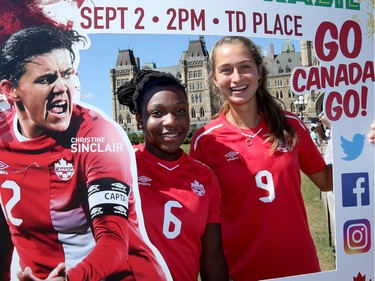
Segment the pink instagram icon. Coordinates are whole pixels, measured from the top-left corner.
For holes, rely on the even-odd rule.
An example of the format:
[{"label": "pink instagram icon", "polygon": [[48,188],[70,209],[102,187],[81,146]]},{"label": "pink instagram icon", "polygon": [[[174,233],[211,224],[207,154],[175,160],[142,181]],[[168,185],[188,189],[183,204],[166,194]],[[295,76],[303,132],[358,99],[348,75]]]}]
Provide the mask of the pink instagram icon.
[{"label": "pink instagram icon", "polygon": [[344,248],[346,253],[351,254],[355,254],[364,253],[369,251],[371,247],[371,230],[369,221],[365,219],[360,219],[356,220],[350,220],[344,223]]}]

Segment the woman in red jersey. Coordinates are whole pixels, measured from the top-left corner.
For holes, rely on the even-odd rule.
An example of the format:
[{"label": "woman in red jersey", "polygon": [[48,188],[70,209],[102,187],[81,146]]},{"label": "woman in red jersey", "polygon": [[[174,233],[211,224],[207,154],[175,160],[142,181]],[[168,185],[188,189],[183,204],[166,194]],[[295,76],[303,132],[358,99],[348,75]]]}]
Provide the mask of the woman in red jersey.
[{"label": "woman in red jersey", "polygon": [[190,151],[192,157],[206,164],[214,170],[219,180],[222,191],[222,224],[223,246],[228,265],[230,277],[236,281],[253,281],[321,271],[314,244],[309,230],[305,208],[301,192],[301,170],[308,176],[322,192],[332,190],[332,167],[327,165],[313,142],[305,125],[293,114],[283,110],[267,89],[267,72],[256,46],[252,41],[244,37],[229,36],[221,39],[214,45],[211,56],[212,80],[224,101],[216,119],[197,131],[193,138]]},{"label": "woman in red jersey", "polygon": [[174,281],[188,281],[197,280],[199,272],[202,280],[223,281],[228,279],[228,272],[221,245],[220,216],[220,198],[221,194],[217,179],[212,170],[205,165],[189,157],[180,147],[189,131],[190,122],[188,101],[185,89],[175,77],[166,73],[149,70],[143,70],[130,81],[126,83],[118,89],[117,94],[120,103],[128,106],[131,112],[135,113],[137,122],[142,126],[145,137],[145,143],[135,146],[138,172],[138,180],[146,229],[151,241],[159,250],[165,259]]},{"label": "woman in red jersey", "polygon": [[[40,26],[23,29],[12,35],[0,48],[0,90],[14,106],[0,113],[0,234],[0,278],[5,281],[10,279],[9,273],[13,246],[17,250],[21,271],[18,276],[21,281],[59,281],[102,280],[131,281],[167,280],[170,275],[160,254],[149,241],[143,225],[137,184],[135,156],[128,138],[120,126],[97,110],[74,100],[76,92],[75,48],[84,38],[75,31],[49,26]],[[117,150],[104,153],[97,147],[114,144]],[[83,145],[91,148],[87,150],[78,150],[74,148]]]}]

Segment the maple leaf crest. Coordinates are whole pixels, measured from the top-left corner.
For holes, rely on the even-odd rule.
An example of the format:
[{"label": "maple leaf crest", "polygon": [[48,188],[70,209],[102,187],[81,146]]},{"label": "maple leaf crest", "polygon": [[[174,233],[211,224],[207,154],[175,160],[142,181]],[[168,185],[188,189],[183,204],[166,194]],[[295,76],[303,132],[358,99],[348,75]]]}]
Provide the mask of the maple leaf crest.
[{"label": "maple leaf crest", "polygon": [[72,164],[67,162],[65,159],[61,158],[58,162],[54,164],[55,168],[54,167],[55,173],[61,180],[62,180],[66,181],[71,179],[74,173],[74,168]]},{"label": "maple leaf crest", "polygon": [[72,164],[67,162],[66,160],[62,158],[58,163],[55,163],[55,167],[73,167],[73,166]]},{"label": "maple leaf crest", "polygon": [[192,183],[191,182],[191,187],[192,189],[197,195],[202,196],[205,194],[205,189],[203,185],[201,184],[196,180]]}]

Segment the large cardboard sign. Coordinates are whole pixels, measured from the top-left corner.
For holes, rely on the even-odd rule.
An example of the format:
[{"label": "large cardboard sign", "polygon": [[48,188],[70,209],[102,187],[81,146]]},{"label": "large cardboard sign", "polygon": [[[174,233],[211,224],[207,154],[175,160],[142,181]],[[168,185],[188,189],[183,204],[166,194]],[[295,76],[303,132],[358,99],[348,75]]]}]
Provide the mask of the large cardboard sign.
[{"label": "large cardboard sign", "polygon": [[[375,225],[374,203],[375,199],[374,186],[374,146],[368,143],[365,137],[369,131],[370,125],[375,119],[374,112],[374,0],[347,0],[343,1],[321,0],[237,0],[227,1],[207,0],[203,1],[193,0],[161,0],[157,1],[147,0],[99,0],[63,1],[53,0],[42,7],[46,16],[62,24],[69,25],[83,34],[148,34],[223,35],[239,35],[255,38],[306,40],[312,41],[317,58],[319,62],[316,66],[294,69],[291,78],[291,88],[297,95],[316,90],[325,92],[323,106],[325,114],[333,126],[334,182],[336,224],[336,270],[313,274],[277,279],[281,280],[322,281],[326,280],[355,281],[375,281],[374,267]],[[157,54],[163,50],[154,50],[150,44],[150,52]],[[81,81],[81,92],[85,91],[85,81]],[[90,82],[95,83],[95,72]],[[108,68],[103,71],[108,74]]]}]

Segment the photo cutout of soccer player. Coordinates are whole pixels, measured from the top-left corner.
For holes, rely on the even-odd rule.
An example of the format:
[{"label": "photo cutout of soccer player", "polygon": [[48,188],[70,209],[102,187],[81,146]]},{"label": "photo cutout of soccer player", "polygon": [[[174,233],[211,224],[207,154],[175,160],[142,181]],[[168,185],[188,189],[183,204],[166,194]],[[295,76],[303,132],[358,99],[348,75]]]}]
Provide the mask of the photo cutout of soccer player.
[{"label": "photo cutout of soccer player", "polygon": [[145,231],[140,207],[134,151],[124,131],[106,116],[87,105],[74,102],[76,71],[73,66],[76,47],[85,41],[76,31],[49,26],[39,26],[24,29],[12,35],[0,49],[0,90],[15,106],[1,113],[0,138],[1,171],[0,175],[1,217],[5,216],[8,227],[4,227],[4,218],[1,222],[1,232],[0,271],[2,280],[9,280],[10,262],[14,244],[19,257],[21,270],[18,275],[19,280],[105,280],[171,280],[169,272],[160,254],[149,241]]},{"label": "photo cutout of soccer player", "polygon": [[217,41],[213,46],[210,58],[211,62],[211,77],[215,88],[223,101],[221,109],[215,119],[195,132],[191,143],[190,155],[213,169],[217,176],[222,190],[222,225],[223,247],[228,265],[230,278],[237,281],[252,281],[318,272],[320,268],[315,246],[309,230],[306,212],[301,191],[301,178],[300,171],[304,172],[321,191],[332,191],[332,167],[326,163],[310,136],[308,129],[296,115],[283,110],[267,88],[267,72],[257,46],[246,37],[226,36]]},{"label": "photo cutout of soccer player", "polygon": [[152,70],[141,70],[134,78],[119,88],[116,93],[120,103],[127,106],[136,117],[137,122],[142,127],[145,138],[144,144],[135,145],[139,186],[146,229],[151,241],[159,250],[164,257],[174,280],[179,281],[197,280],[199,273],[201,280],[223,281],[228,279],[227,265],[223,255],[221,241],[220,218],[220,206],[221,194],[219,185],[216,177],[212,170],[205,165],[189,157],[180,147],[189,131],[190,123],[188,99],[184,86],[171,74]]}]

